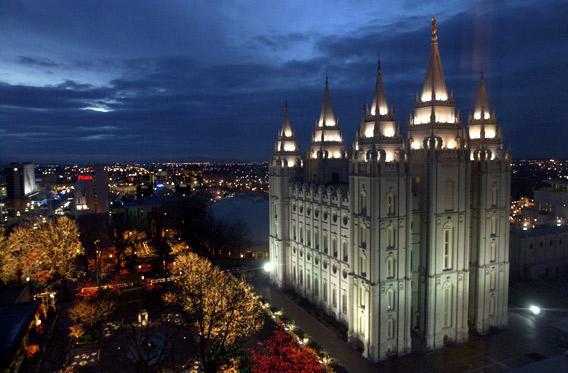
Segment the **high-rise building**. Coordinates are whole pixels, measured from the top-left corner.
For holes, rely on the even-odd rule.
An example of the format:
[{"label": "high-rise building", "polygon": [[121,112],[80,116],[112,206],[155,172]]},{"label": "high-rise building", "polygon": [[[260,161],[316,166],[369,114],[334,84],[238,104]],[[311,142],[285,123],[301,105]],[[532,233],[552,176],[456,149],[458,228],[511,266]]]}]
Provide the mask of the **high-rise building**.
[{"label": "high-rise building", "polygon": [[483,76],[467,129],[463,126],[445,82],[438,42],[438,28],[433,17],[430,56],[421,92],[416,98],[413,112],[410,116],[408,136],[404,138],[395,117],[394,108],[388,105],[380,64],[377,70],[374,96],[370,106],[364,106],[360,125],[351,151],[347,152],[331,102],[330,86],[326,78],[321,110],[307,154],[302,158],[292,127],[287,105],[270,167],[270,241],[271,279],[278,287],[292,289],[349,327],[348,338],[370,361],[380,361],[390,356],[409,354],[415,346],[434,350],[447,344],[467,341],[470,329],[482,334],[507,325],[509,267],[508,256],[509,234],[508,211],[510,200],[510,152],[504,149],[502,132],[490,107]]},{"label": "high-rise building", "polygon": [[24,206],[28,197],[37,191],[35,176],[35,165],[30,163],[10,163],[5,169],[7,196],[8,203],[15,208],[19,208]]},{"label": "high-rise building", "polygon": [[109,177],[107,171],[101,166],[96,166],[93,173],[78,175],[74,188],[74,202],[76,215],[99,214],[109,213],[109,200],[108,196],[109,192]]}]

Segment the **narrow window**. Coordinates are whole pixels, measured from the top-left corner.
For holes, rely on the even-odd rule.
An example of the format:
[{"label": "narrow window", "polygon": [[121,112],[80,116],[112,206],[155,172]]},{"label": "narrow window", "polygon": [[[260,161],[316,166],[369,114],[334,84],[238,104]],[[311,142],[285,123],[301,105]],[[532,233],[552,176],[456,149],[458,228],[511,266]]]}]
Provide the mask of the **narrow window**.
[{"label": "narrow window", "polygon": [[318,250],[320,249],[319,230],[315,230],[314,233],[315,249]]},{"label": "narrow window", "polygon": [[294,223],[292,226],[292,232],[293,240],[296,240],[297,239],[296,230],[296,226]]},{"label": "narrow window", "polygon": [[319,281],[317,277],[314,277],[314,294],[317,298],[319,295]]},{"label": "narrow window", "polygon": [[300,269],[299,274],[299,278],[300,286],[303,286],[303,271],[304,270]]},{"label": "narrow window", "polygon": [[394,248],[395,244],[395,228],[391,225],[390,224],[387,228],[387,248],[391,249]]},{"label": "narrow window", "polygon": [[490,297],[489,302],[489,316],[494,316],[496,312],[496,302],[495,295],[492,294]]},{"label": "narrow window", "polygon": [[311,230],[309,229],[307,229],[306,232],[307,245],[311,247]]},{"label": "narrow window", "polygon": [[451,327],[452,325],[452,288],[451,284],[449,284],[444,287],[443,294],[443,323],[444,327]]},{"label": "narrow window", "polygon": [[324,279],[322,279],[322,291],[323,299],[326,303],[327,301],[327,281]]},{"label": "narrow window", "polygon": [[392,287],[390,287],[387,291],[387,310],[390,311],[394,310],[395,306],[395,295],[394,291]]},{"label": "narrow window", "polygon": [[360,214],[362,215],[366,215],[367,213],[367,198],[366,194],[362,193],[360,196]]},{"label": "narrow window", "polygon": [[337,292],[336,288],[333,288],[332,293],[332,304],[333,308],[337,308]]},{"label": "narrow window", "polygon": [[496,260],[496,244],[493,240],[490,244],[490,260],[491,262],[495,262]]},{"label": "narrow window", "polygon": [[395,197],[393,192],[389,192],[387,195],[387,214],[390,215],[394,215],[395,213]]},{"label": "narrow window", "polygon": [[497,234],[497,218],[496,214],[494,214],[491,216],[490,223],[491,235],[494,236],[498,235]]},{"label": "narrow window", "polygon": [[324,233],[323,237],[323,241],[324,253],[328,254],[328,237],[326,233]]},{"label": "narrow window", "polygon": [[455,185],[454,181],[450,178],[448,178],[445,183],[444,198],[444,205],[445,210],[453,210],[454,208],[454,195]]},{"label": "narrow window", "polygon": [[390,317],[387,321],[387,337],[388,339],[392,339],[394,338],[395,330],[395,323],[393,319],[391,318]]},{"label": "narrow window", "polygon": [[303,243],[304,241],[304,234],[303,227],[300,227],[300,242]]},{"label": "narrow window", "polygon": [[360,256],[360,273],[362,277],[366,277],[367,273],[367,259],[365,254],[361,253]]},{"label": "narrow window", "polygon": [[332,239],[332,247],[333,255],[336,259],[338,256],[337,239],[335,237],[333,238]]},{"label": "narrow window", "polygon": [[342,252],[343,260],[344,262],[348,262],[348,245],[346,241],[343,241],[342,244],[342,248],[343,254]]},{"label": "narrow window", "polygon": [[448,227],[444,229],[443,234],[443,269],[452,269],[453,245],[453,227]]},{"label": "narrow window", "polygon": [[497,187],[494,185],[491,189],[491,203],[492,207],[496,207],[498,203],[498,198]]},{"label": "narrow window", "polygon": [[494,269],[490,274],[490,282],[489,287],[490,285],[490,290],[493,291],[496,289],[496,272]]},{"label": "narrow window", "polygon": [[360,246],[365,249],[366,249],[367,246],[366,241],[366,236],[367,236],[365,227],[361,225],[359,235],[360,233]]},{"label": "narrow window", "polygon": [[342,296],[342,313],[347,314],[348,305],[347,302],[347,295],[344,293]]},{"label": "narrow window", "polygon": [[395,263],[394,258],[393,256],[389,256],[387,259],[387,279],[393,279],[395,276]]}]

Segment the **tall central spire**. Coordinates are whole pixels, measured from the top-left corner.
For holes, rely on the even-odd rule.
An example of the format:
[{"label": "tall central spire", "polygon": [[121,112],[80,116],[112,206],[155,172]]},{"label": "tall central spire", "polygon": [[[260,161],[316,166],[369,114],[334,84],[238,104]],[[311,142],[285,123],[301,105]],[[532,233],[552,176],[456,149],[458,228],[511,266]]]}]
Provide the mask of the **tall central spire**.
[{"label": "tall central spire", "polygon": [[448,98],[447,88],[445,82],[442,65],[438,44],[438,32],[437,23],[435,17],[432,17],[432,38],[431,49],[428,66],[425,77],[422,93],[420,97],[422,102],[427,102],[435,100],[438,101],[446,101]]},{"label": "tall central spire", "polygon": [[388,114],[388,106],[385,93],[382,75],[382,71],[380,62],[379,60],[377,67],[377,75],[376,80],[375,93],[372,104],[371,109],[371,115],[377,115],[375,114],[384,115]]},{"label": "tall central spire", "polygon": [[490,109],[485,84],[485,80],[482,72],[481,74],[480,83],[478,93],[475,104],[474,113],[474,119],[490,119]]},{"label": "tall central spire", "polygon": [[322,103],[320,115],[318,122],[318,127],[326,126],[327,127],[332,127],[336,126],[337,121],[332,109],[332,104],[327,73],[326,77]]}]

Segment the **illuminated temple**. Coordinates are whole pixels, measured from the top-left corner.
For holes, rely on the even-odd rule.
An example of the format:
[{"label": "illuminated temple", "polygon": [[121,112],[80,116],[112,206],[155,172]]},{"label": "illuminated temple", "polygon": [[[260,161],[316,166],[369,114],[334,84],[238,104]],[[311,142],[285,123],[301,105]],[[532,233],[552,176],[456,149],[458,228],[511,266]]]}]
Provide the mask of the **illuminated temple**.
[{"label": "illuminated temple", "polygon": [[270,257],[274,268],[270,279],[280,288],[293,290],[347,326],[349,342],[371,361],[383,360],[392,355],[405,355],[415,350],[436,349],[448,344],[466,341],[471,332],[484,333],[507,325],[509,266],[508,258],[509,236],[508,210],[510,202],[510,152],[504,149],[502,133],[490,104],[482,75],[473,111],[464,124],[454,105],[454,95],[446,86],[439,47],[437,24],[433,18],[430,55],[421,91],[416,98],[413,112],[409,117],[408,134],[401,133],[393,107],[389,106],[380,65],[377,69],[375,93],[370,104],[364,106],[359,127],[351,148],[344,143],[339,121],[333,111],[330,87],[326,78],[320,114],[315,123],[310,145],[305,153],[300,152],[286,105],[270,168]]}]

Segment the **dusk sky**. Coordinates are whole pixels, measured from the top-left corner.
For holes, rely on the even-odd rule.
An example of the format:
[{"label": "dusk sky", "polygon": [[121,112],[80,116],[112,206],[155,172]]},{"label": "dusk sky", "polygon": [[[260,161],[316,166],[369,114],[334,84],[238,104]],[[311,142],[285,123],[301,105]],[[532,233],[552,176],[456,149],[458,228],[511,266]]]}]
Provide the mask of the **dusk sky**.
[{"label": "dusk sky", "polygon": [[568,3],[564,0],[466,1],[328,1],[186,1],[99,0],[95,1],[9,0],[0,1],[0,161],[70,162],[233,160],[268,160],[281,122],[283,102],[288,99],[291,121],[304,152],[319,112],[324,79],[328,72],[335,113],[340,119],[342,132],[349,148],[359,122],[362,104],[371,103],[377,59],[381,60],[388,99],[396,108],[397,120],[405,132],[415,94],[421,87],[430,49],[430,19],[433,14],[438,18],[440,46],[447,84],[453,91],[464,122],[472,108],[481,70],[485,72],[490,103],[504,129],[505,140],[512,146],[513,157],[568,157]]}]

